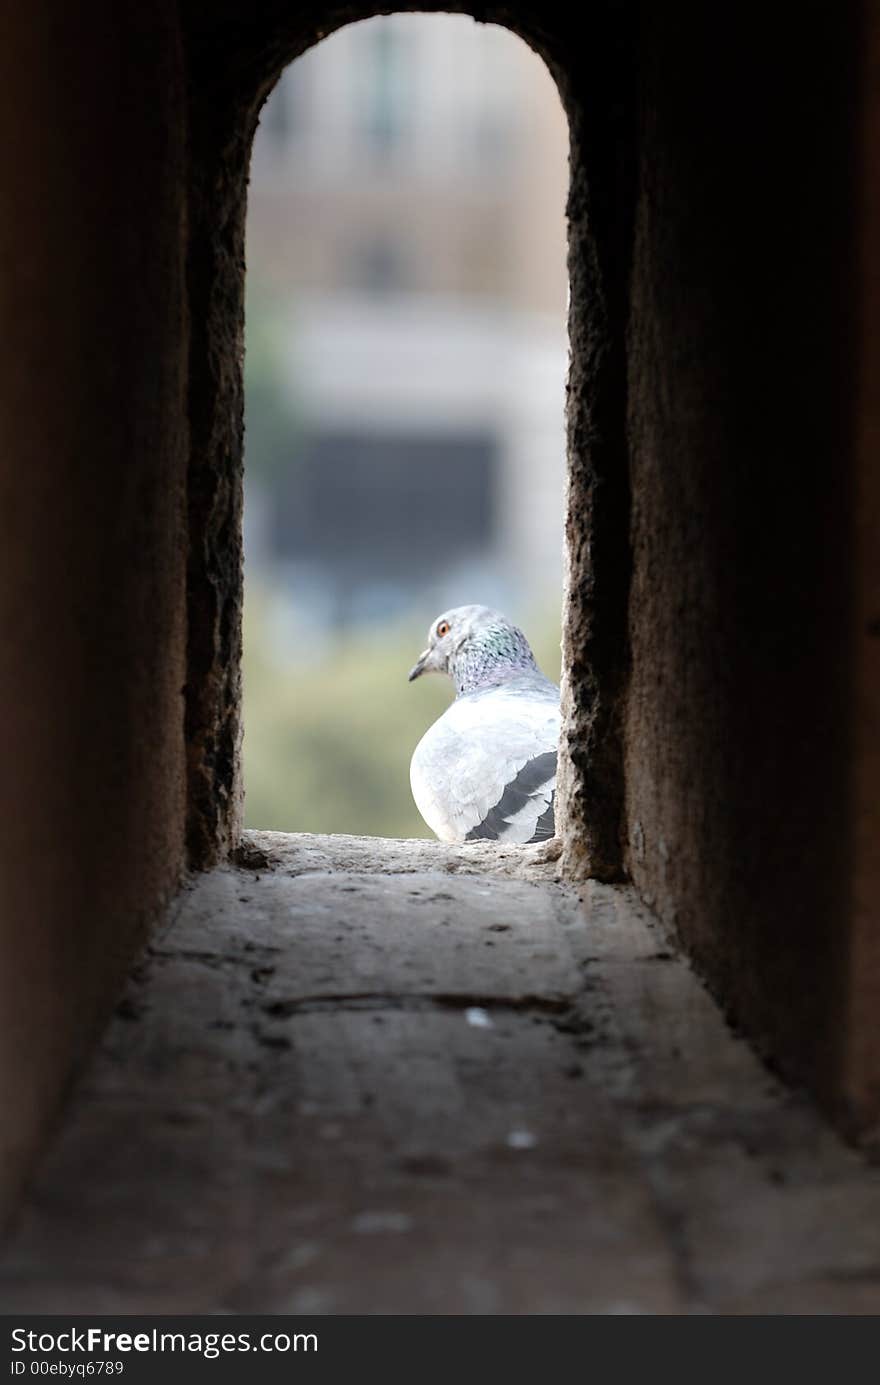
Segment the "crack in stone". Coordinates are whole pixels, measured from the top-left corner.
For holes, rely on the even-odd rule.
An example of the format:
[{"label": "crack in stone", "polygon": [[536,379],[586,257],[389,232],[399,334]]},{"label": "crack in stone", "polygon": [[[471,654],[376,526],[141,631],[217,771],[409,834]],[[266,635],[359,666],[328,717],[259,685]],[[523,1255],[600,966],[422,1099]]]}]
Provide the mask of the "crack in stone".
[{"label": "crack in stone", "polygon": [[260,958],[278,955],[283,950],[279,947],[266,944],[256,944],[249,941],[244,944],[243,955],[235,951],[219,952],[202,949],[170,948],[147,947],[146,951],[149,960],[170,961],[182,960],[198,962],[213,968],[228,966],[253,967]]},{"label": "crack in stone", "polygon": [[461,993],[400,993],[392,994],[366,991],[282,999],[264,1003],[260,1009],[273,1019],[287,1019],[300,1014],[319,1013],[335,1009],[358,1011],[391,1010],[417,1013],[434,1010],[466,1010],[471,1008],[518,1013],[535,1013],[555,1017],[566,1014],[573,1009],[576,997],[550,994],[526,994],[514,996],[476,995]]}]

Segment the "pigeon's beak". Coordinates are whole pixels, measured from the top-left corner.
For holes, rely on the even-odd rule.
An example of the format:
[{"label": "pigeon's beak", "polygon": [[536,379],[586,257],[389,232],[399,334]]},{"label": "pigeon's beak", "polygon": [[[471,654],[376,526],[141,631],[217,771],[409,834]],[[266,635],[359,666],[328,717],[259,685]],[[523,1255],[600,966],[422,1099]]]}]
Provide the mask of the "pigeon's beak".
[{"label": "pigeon's beak", "polygon": [[408,681],[411,682],[421,676],[426,670],[427,665],[431,652],[430,648],[421,653],[418,660],[408,674]]}]

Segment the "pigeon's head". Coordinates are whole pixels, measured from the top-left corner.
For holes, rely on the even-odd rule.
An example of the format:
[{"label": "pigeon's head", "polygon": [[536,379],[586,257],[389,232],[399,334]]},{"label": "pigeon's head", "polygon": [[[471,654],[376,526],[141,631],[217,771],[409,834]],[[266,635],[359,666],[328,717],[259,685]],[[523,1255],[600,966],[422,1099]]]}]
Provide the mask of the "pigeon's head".
[{"label": "pigeon's head", "polygon": [[429,631],[427,647],[409,673],[409,682],[425,673],[434,672],[450,675],[458,694],[501,683],[527,669],[537,668],[526,637],[500,613],[482,605],[467,605],[448,610],[433,622]]}]

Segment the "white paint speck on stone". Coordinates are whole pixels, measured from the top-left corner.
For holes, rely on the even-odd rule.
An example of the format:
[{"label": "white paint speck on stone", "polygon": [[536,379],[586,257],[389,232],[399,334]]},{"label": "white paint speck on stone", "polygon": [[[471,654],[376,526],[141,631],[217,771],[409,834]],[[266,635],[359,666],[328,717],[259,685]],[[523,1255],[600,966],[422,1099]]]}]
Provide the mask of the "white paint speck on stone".
[{"label": "white paint speck on stone", "polygon": [[484,1008],[478,1007],[470,1007],[465,1010],[465,1018],[467,1023],[472,1026],[478,1028],[491,1028],[495,1026],[490,1015]]},{"label": "white paint speck on stone", "polygon": [[519,1128],[510,1131],[505,1139],[508,1146],[513,1149],[522,1150],[534,1148],[538,1144],[537,1136],[532,1132],[523,1128]]}]

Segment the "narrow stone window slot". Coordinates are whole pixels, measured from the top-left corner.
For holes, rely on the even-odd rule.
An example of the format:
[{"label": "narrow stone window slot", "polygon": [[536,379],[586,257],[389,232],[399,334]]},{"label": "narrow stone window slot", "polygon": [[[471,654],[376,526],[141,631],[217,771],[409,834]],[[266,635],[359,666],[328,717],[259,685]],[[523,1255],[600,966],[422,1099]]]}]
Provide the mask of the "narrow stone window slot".
[{"label": "narrow stone window slot", "polygon": [[560,681],[567,344],[566,198],[569,130],[558,92],[546,65],[516,34],[463,16],[397,14],[346,26],[286,67],[263,109],[253,147],[248,203],[245,392],[244,822],[247,827],[403,837],[432,836],[411,798],[408,763],[419,738],[453,698],[447,677],[406,682],[432,620],[447,608],[475,603],[497,608],[524,629],[548,678]]}]

